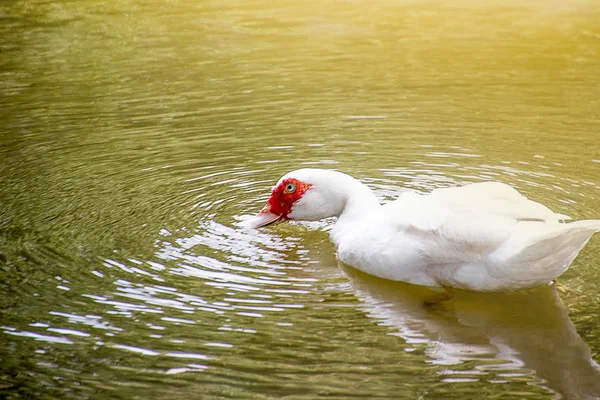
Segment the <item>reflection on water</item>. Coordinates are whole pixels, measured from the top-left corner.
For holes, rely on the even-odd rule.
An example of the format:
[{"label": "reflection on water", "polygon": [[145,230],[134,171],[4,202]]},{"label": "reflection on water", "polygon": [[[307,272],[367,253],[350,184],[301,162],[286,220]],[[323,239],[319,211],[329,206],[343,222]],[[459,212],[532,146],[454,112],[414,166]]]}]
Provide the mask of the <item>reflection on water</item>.
[{"label": "reflection on water", "polygon": [[422,299],[430,294],[403,284],[385,283],[339,267],[326,233],[331,222],[285,225],[259,231],[242,230],[238,221],[260,209],[272,184],[284,173],[302,166],[334,167],[362,179],[386,202],[408,189],[423,191],[468,182],[492,179],[509,183],[534,199],[574,218],[598,217],[600,193],[599,34],[600,9],[597,2],[517,1],[384,1],[367,5],[360,2],[203,2],[75,1],[58,3],[43,1],[0,3],[0,391],[1,398],[351,398],[599,398],[600,310],[598,239],[594,238],[560,281],[570,290],[563,293],[547,287],[521,294],[483,295],[464,293],[434,307],[423,307]]},{"label": "reflection on water", "polygon": [[[424,301],[435,298],[436,294],[424,288],[418,288],[405,284],[388,282],[367,276],[347,267],[346,272],[350,274],[357,295],[363,302],[365,311],[380,324],[397,330],[397,334],[414,347],[406,350],[412,351],[423,345],[431,363],[449,366],[440,371],[445,382],[464,382],[477,381],[492,374],[496,377],[490,382],[499,383],[518,377],[535,384],[549,388],[570,398],[593,398],[600,393],[600,365],[593,360],[589,347],[585,344],[577,332],[558,296],[554,287],[548,286],[525,292],[501,294],[486,294],[458,291],[452,300],[434,305],[425,305]],[[480,365],[466,371],[462,366],[467,361],[479,361]]]}]

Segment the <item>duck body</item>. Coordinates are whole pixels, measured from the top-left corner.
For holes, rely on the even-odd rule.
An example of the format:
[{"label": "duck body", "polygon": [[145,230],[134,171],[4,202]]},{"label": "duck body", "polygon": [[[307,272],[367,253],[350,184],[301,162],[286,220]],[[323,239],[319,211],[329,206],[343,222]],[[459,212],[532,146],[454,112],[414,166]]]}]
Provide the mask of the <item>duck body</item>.
[{"label": "duck body", "polygon": [[[508,291],[524,289],[548,283],[562,274],[595,232],[600,231],[600,220],[586,220],[564,223],[569,218],[525,197],[508,185],[496,182],[473,183],[460,187],[437,189],[427,194],[404,192],[395,200],[382,206],[368,187],[352,177],[335,171],[314,169],[301,169],[284,176],[275,188],[266,206],[258,217],[274,219],[278,215],[278,222],[289,219],[311,220],[334,216],[338,218],[330,233],[340,261],[364,272],[381,278],[434,287],[449,287],[479,291]],[[277,191],[285,184],[298,198],[286,199]],[[270,212],[277,207],[277,213]]]}]

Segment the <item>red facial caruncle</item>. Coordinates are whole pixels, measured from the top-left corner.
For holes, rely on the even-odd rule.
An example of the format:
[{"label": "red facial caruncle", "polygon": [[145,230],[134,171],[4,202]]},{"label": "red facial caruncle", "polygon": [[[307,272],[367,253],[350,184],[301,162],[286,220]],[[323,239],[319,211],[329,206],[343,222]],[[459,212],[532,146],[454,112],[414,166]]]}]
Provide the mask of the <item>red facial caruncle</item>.
[{"label": "red facial caruncle", "polygon": [[284,219],[288,219],[287,215],[289,214],[294,203],[301,198],[306,191],[310,188],[310,185],[293,178],[287,178],[274,188],[265,208],[268,207],[270,212],[276,215],[282,216]]},{"label": "red facial caruncle", "polygon": [[270,197],[266,204],[252,222],[250,226],[256,228],[280,223],[290,219],[289,214],[291,213],[293,205],[300,199],[311,186],[296,179],[292,178],[286,178],[273,189]]}]

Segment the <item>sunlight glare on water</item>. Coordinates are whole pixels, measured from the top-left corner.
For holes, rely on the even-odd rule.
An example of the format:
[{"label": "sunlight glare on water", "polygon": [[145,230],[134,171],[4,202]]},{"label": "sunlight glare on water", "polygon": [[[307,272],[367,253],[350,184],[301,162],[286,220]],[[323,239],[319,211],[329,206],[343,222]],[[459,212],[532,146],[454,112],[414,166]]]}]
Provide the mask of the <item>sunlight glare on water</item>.
[{"label": "sunlight glare on water", "polygon": [[600,397],[600,289],[599,238],[593,238],[561,280],[564,290],[549,286],[521,293],[490,294],[462,293],[436,307],[424,307],[424,300],[435,294],[427,289],[376,279],[339,264],[327,234],[332,221],[285,224],[260,230],[245,229],[241,221],[261,210],[275,181],[291,170],[304,167],[334,168],[363,180],[384,203],[406,190],[422,191],[485,180],[507,182],[531,198],[575,219],[600,217],[600,3],[593,1],[353,1],[87,1],[53,2],[39,0],[26,2],[7,1],[0,5],[0,341],[0,398],[284,398],[477,398],[578,399]]}]

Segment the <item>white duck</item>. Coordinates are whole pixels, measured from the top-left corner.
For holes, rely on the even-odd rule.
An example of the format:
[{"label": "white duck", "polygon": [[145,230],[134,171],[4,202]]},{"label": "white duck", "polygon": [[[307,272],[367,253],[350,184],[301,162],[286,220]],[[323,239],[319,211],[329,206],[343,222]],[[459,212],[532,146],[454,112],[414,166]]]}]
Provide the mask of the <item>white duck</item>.
[{"label": "white duck", "polygon": [[437,189],[428,194],[409,192],[403,193],[394,201],[382,206],[368,187],[349,175],[330,170],[314,169],[301,169],[289,173],[282,177],[274,188],[266,205],[250,224],[256,228],[288,220],[318,220],[330,217],[338,217],[331,233],[331,239],[336,246],[339,260],[366,273],[387,279],[434,287],[449,287],[480,291],[510,291],[528,288],[548,283],[562,274],[595,232],[600,231],[600,220],[586,220],[564,223],[569,217],[555,213],[543,205],[528,199],[506,184],[494,182],[475,183],[460,187]]}]

